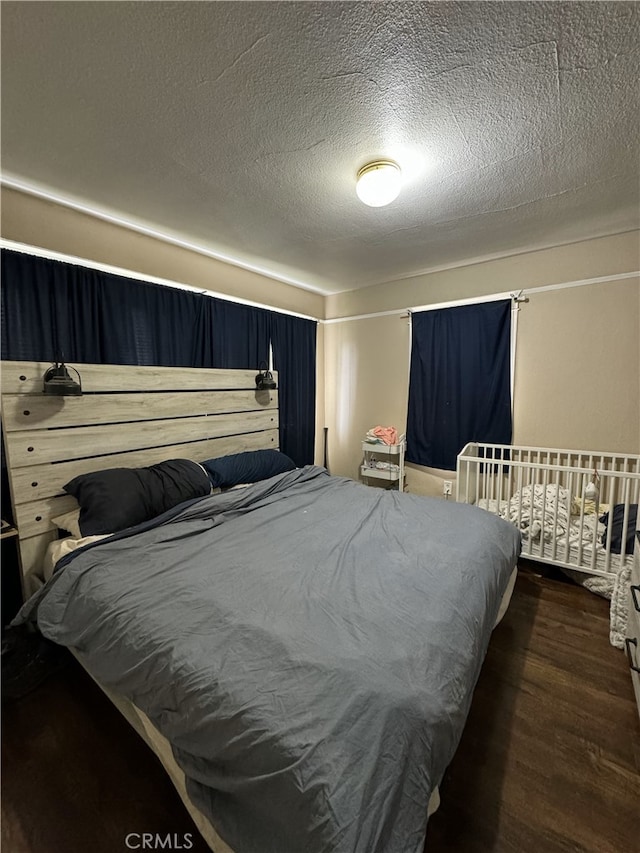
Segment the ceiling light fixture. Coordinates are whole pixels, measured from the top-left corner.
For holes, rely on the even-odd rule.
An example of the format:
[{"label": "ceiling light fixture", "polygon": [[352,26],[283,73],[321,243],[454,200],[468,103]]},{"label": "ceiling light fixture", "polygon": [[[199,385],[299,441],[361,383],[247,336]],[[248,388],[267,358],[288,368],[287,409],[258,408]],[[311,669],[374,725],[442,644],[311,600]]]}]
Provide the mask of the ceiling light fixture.
[{"label": "ceiling light fixture", "polygon": [[363,166],[357,173],[356,192],[361,201],[368,206],[379,207],[391,203],[399,194],[402,184],[402,177],[400,167],[392,160],[378,160]]}]

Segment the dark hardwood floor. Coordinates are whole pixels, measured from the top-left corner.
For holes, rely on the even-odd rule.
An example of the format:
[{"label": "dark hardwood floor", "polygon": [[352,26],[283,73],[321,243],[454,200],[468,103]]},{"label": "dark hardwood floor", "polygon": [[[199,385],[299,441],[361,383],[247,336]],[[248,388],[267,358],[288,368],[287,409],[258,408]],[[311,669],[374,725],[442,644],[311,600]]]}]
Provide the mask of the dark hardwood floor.
[{"label": "dark hardwood floor", "polygon": [[[460,747],[441,785],[442,805],[430,821],[426,847],[427,853],[640,853],[640,726],[624,655],[608,644],[608,603],[571,583],[552,577],[543,577],[525,566],[520,574],[509,612],[493,636]],[[126,834],[148,832],[176,836],[173,850],[184,849],[184,834],[190,832],[195,853],[208,850],[156,758],[72,658],[67,665],[26,697],[2,707],[2,851],[10,853],[126,853]]]},{"label": "dark hardwood floor", "polygon": [[640,725],[626,660],[622,652],[609,645],[609,604],[551,570],[543,578],[532,564],[520,571],[512,602],[502,623],[495,629],[460,745],[441,785],[442,806],[429,822],[426,849],[431,853],[488,853],[579,853],[640,853]]}]

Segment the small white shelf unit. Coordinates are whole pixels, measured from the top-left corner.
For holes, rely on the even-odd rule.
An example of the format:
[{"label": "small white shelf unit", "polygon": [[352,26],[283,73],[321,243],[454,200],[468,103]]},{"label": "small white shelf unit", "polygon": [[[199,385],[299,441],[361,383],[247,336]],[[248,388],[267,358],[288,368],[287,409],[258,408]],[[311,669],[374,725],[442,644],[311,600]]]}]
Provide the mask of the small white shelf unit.
[{"label": "small white shelf unit", "polygon": [[[373,485],[373,481],[378,485],[382,485],[381,481],[389,483],[391,487],[397,488],[402,493],[405,489],[405,461],[406,441],[403,436],[397,445],[378,444],[362,441],[362,447],[364,458],[360,470],[365,485]],[[375,466],[377,462],[388,464],[392,467],[379,468]]]}]

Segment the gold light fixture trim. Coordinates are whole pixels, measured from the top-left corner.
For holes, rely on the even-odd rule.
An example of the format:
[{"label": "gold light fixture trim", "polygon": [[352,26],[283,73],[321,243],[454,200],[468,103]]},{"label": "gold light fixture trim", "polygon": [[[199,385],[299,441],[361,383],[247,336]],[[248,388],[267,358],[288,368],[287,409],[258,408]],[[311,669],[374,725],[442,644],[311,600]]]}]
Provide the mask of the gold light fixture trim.
[{"label": "gold light fixture trim", "polygon": [[402,185],[402,175],[400,167],[395,161],[388,159],[380,159],[371,162],[362,167],[357,173],[356,186],[356,192],[361,201],[369,206],[377,207],[389,204],[398,196]]}]

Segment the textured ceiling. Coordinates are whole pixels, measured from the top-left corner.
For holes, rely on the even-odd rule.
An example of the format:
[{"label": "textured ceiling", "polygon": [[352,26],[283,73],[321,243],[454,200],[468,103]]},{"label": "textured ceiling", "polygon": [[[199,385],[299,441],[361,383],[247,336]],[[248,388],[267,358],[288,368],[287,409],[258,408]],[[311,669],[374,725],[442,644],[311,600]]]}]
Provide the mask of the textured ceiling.
[{"label": "textured ceiling", "polygon": [[[629,2],[596,3],[140,2],[2,2],[2,162],[5,176],[122,216],[326,292],[348,290],[473,258],[561,243],[639,227],[640,7]],[[403,168],[406,183],[399,198],[386,208],[366,208],[355,196],[355,173],[365,162],[382,155],[394,157]]]}]

